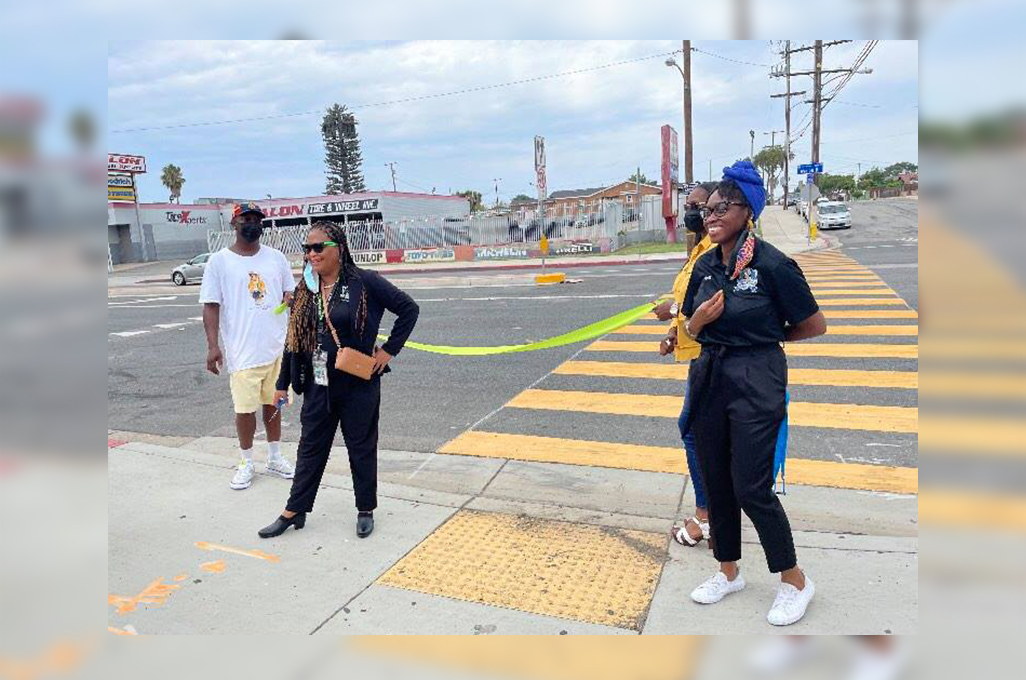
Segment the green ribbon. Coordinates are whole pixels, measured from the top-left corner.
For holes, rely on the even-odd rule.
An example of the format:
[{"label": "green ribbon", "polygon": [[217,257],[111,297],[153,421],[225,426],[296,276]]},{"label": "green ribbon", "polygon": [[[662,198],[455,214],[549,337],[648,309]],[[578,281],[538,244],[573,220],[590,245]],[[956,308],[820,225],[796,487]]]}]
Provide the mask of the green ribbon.
[{"label": "green ribbon", "polygon": [[[414,342],[405,342],[405,347],[433,353],[460,356],[481,356],[548,349],[581,342],[605,335],[617,329],[632,323],[651,311],[656,303],[649,302],[605,319],[566,333],[543,340],[524,344],[476,347],[433,345]],[[378,339],[387,340],[387,336],[379,334]]]}]

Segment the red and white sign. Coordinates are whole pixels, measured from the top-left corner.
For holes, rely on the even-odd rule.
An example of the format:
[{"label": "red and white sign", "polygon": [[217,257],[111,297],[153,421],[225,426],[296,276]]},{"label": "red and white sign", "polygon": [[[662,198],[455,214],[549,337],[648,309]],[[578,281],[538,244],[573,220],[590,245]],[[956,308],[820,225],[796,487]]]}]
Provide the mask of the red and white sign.
[{"label": "red and white sign", "polygon": [[546,162],[544,137],[536,136],[534,140],[535,167],[536,175],[536,184],[539,200],[544,200],[547,196]]},{"label": "red and white sign", "polygon": [[199,225],[208,223],[207,216],[195,214],[193,210],[182,210],[173,211],[165,211],[165,216],[166,222],[173,224],[186,225]]},{"label": "red and white sign", "polygon": [[146,173],[146,162],[145,157],[141,156],[118,154],[108,154],[108,172]]},{"label": "red and white sign", "polygon": [[661,182],[662,186],[662,216],[668,218],[677,216],[677,203],[674,199],[676,195],[675,186],[678,180],[678,153],[677,132],[669,125],[664,125],[661,130],[662,144]]}]

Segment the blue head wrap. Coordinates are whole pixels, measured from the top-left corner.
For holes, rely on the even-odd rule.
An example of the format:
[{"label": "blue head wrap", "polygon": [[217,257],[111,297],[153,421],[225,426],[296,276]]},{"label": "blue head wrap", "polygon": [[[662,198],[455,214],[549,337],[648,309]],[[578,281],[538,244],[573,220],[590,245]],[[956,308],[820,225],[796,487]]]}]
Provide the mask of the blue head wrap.
[{"label": "blue head wrap", "polygon": [[735,182],[744,195],[753,213],[753,220],[758,218],[765,206],[766,200],[766,194],[762,179],[752,162],[747,160],[740,160],[730,167],[723,168],[723,180],[729,179]]}]

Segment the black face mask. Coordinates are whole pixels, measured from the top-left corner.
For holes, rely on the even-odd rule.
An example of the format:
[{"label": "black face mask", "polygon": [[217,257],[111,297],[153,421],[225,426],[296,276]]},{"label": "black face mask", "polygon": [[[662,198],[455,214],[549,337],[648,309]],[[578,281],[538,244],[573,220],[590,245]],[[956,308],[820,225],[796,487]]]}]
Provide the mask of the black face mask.
[{"label": "black face mask", "polygon": [[243,239],[251,243],[257,242],[261,237],[263,230],[262,224],[248,224],[240,227],[239,232]]},{"label": "black face mask", "polygon": [[689,209],[685,211],[684,220],[685,227],[690,231],[697,233],[702,231],[704,227],[704,222],[700,210],[696,209]]}]

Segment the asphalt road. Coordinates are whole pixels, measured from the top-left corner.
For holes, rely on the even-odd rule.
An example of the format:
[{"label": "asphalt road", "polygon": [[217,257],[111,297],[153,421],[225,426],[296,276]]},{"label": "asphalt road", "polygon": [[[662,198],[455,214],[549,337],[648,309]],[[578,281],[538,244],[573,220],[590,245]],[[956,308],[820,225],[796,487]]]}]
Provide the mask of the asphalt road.
[{"label": "asphalt road", "polygon": [[[593,361],[658,362],[658,355],[585,351],[581,344],[552,350],[487,357],[448,357],[406,349],[392,362],[394,372],[383,379],[381,448],[431,452],[472,426],[490,431],[663,446],[679,446],[676,423],[667,417],[611,415],[565,411],[503,408],[504,404],[527,388],[626,394],[679,395],[683,386],[675,380],[646,380],[551,374],[552,370],[570,358]],[[197,301],[198,285],[169,292],[109,298],[108,387],[109,429],[191,437],[235,435],[227,376],[213,376],[204,370],[205,343]],[[474,276],[485,283],[470,288],[455,286],[451,276],[390,276],[420,302],[422,311],[413,339],[430,344],[489,345],[527,342],[569,331],[652,299],[669,290],[677,265],[664,263],[643,266],[587,267],[567,271],[581,283],[542,287],[504,277],[500,271]],[[917,202],[904,200],[853,204],[854,228],[831,233],[842,243],[842,251],[877,274],[913,308],[917,308]],[[794,455],[807,458],[917,466],[915,433],[810,427],[792,429]],[[792,386],[792,400],[907,407],[916,406],[917,391],[866,387]],[[864,358],[799,357],[790,360],[792,367],[864,369]],[[872,369],[917,371],[915,359],[874,359]],[[298,404],[283,414],[285,440],[298,440]],[[855,336],[832,339],[828,342],[888,342],[914,344],[915,337],[877,339]]]}]

